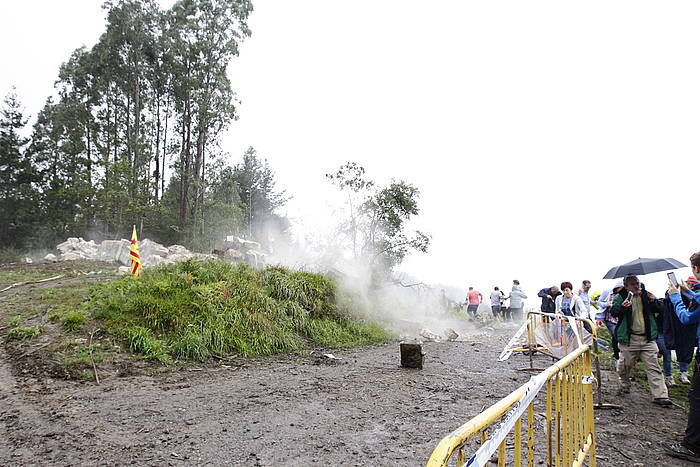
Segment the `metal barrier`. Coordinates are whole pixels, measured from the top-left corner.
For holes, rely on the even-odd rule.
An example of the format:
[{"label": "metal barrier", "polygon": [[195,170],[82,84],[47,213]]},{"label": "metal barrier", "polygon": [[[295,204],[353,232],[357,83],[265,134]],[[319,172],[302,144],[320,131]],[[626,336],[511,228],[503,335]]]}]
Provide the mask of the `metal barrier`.
[{"label": "metal barrier", "polygon": [[[510,459],[516,467],[523,465],[523,417],[526,424],[526,446],[525,457],[528,467],[532,467],[540,460],[546,461],[546,466],[581,466],[588,455],[590,467],[596,467],[594,415],[593,408],[591,352],[589,345],[584,344],[533,378],[528,382],[457,429],[440,441],[427,463],[428,467],[446,467],[456,452],[456,466],[486,466],[494,453],[498,451],[498,467],[505,466]],[[544,403],[544,445],[536,449],[535,399],[545,385],[547,389]],[[513,434],[512,454],[507,443],[511,430]],[[477,450],[467,459],[465,452],[472,447]],[[480,438],[480,445],[470,446],[476,439]]]},{"label": "metal barrier", "polygon": [[[568,317],[566,321],[572,320],[576,322],[577,330],[579,336],[584,336],[583,330],[587,329],[591,336],[591,345],[593,370],[595,374],[596,387],[595,396],[596,402],[594,406],[595,409],[616,409],[621,407],[618,405],[603,402],[602,386],[603,382],[601,375],[599,341],[596,325],[592,320],[578,317]],[[538,351],[546,355],[553,356],[544,349],[536,342],[535,331],[538,319],[543,320],[558,320],[561,326],[559,331],[562,336],[565,332],[565,323],[561,315],[532,311],[527,316],[528,343],[523,350],[519,349],[514,349],[514,351],[522,351],[528,348],[535,349],[529,353],[530,361],[530,367],[522,370],[543,370],[533,367],[533,355]],[[566,353],[570,352],[571,348],[564,348]],[[568,343],[565,339],[563,342]]]}]

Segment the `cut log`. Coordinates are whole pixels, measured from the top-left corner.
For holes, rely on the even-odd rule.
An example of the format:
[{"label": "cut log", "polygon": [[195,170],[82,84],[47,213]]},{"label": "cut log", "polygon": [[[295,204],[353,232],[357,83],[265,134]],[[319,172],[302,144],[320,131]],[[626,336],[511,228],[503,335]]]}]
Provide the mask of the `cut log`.
[{"label": "cut log", "polygon": [[400,343],[401,366],[407,368],[413,368],[422,369],[425,355],[422,351],[422,348],[421,344],[413,343]]}]

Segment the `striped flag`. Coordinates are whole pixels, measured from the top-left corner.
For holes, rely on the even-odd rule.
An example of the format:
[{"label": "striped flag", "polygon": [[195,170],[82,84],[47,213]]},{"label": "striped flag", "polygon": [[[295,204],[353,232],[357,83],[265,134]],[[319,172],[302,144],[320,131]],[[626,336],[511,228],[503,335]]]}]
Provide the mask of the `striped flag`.
[{"label": "striped flag", "polygon": [[135,276],[139,277],[142,270],[142,266],[138,249],[138,243],[135,225],[134,224],[132,232],[130,252],[131,262],[131,266],[130,273]]}]

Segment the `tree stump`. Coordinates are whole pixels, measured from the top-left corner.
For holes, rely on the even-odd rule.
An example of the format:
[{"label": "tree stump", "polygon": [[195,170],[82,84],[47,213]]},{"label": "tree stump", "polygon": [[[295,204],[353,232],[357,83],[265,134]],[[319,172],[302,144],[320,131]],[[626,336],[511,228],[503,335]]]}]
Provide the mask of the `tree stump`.
[{"label": "tree stump", "polygon": [[407,368],[413,368],[422,369],[424,360],[425,353],[423,353],[421,344],[413,343],[400,343],[401,366]]}]

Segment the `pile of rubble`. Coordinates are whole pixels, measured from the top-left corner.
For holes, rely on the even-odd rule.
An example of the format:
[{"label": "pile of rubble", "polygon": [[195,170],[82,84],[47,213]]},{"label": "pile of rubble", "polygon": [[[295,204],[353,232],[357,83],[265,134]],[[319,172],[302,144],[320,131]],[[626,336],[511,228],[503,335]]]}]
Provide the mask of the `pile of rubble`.
[{"label": "pile of rubble", "polygon": [[[119,240],[106,240],[98,244],[93,241],[86,241],[82,238],[72,237],[55,247],[61,253],[57,256],[49,253],[44,259],[48,261],[59,261],[83,259],[113,262],[126,266],[130,265],[130,241],[125,239]],[[139,252],[143,266],[147,267],[163,263],[172,263],[192,258],[200,259],[217,258],[213,255],[192,252],[180,245],[164,246],[148,239],[139,241]]]},{"label": "pile of rubble", "polygon": [[261,251],[262,249],[260,243],[234,236],[226,236],[223,243],[219,244],[217,249],[213,252],[230,262],[244,262],[257,267],[263,267],[267,262],[267,254]]},{"label": "pile of rubble", "polygon": [[[212,254],[195,253],[180,245],[172,245],[167,247],[149,239],[139,240],[139,253],[144,267],[152,266],[163,263],[167,264],[185,260],[191,258],[199,259],[220,258],[233,263],[244,262],[260,268],[267,263],[267,254],[261,251],[261,245],[256,242],[229,235]],[[78,238],[72,237],[55,247],[60,253],[59,255],[49,254],[43,258],[47,261],[64,261],[82,259],[112,262],[127,266],[131,265],[130,252],[130,241],[126,239],[118,240],[106,240],[98,244],[91,240],[86,242],[82,237]]]},{"label": "pile of rubble", "polygon": [[444,332],[444,338],[434,333],[428,329],[424,327],[419,334],[423,341],[432,342],[440,342],[444,340],[451,342],[456,340],[460,335],[450,328],[446,328]]}]

